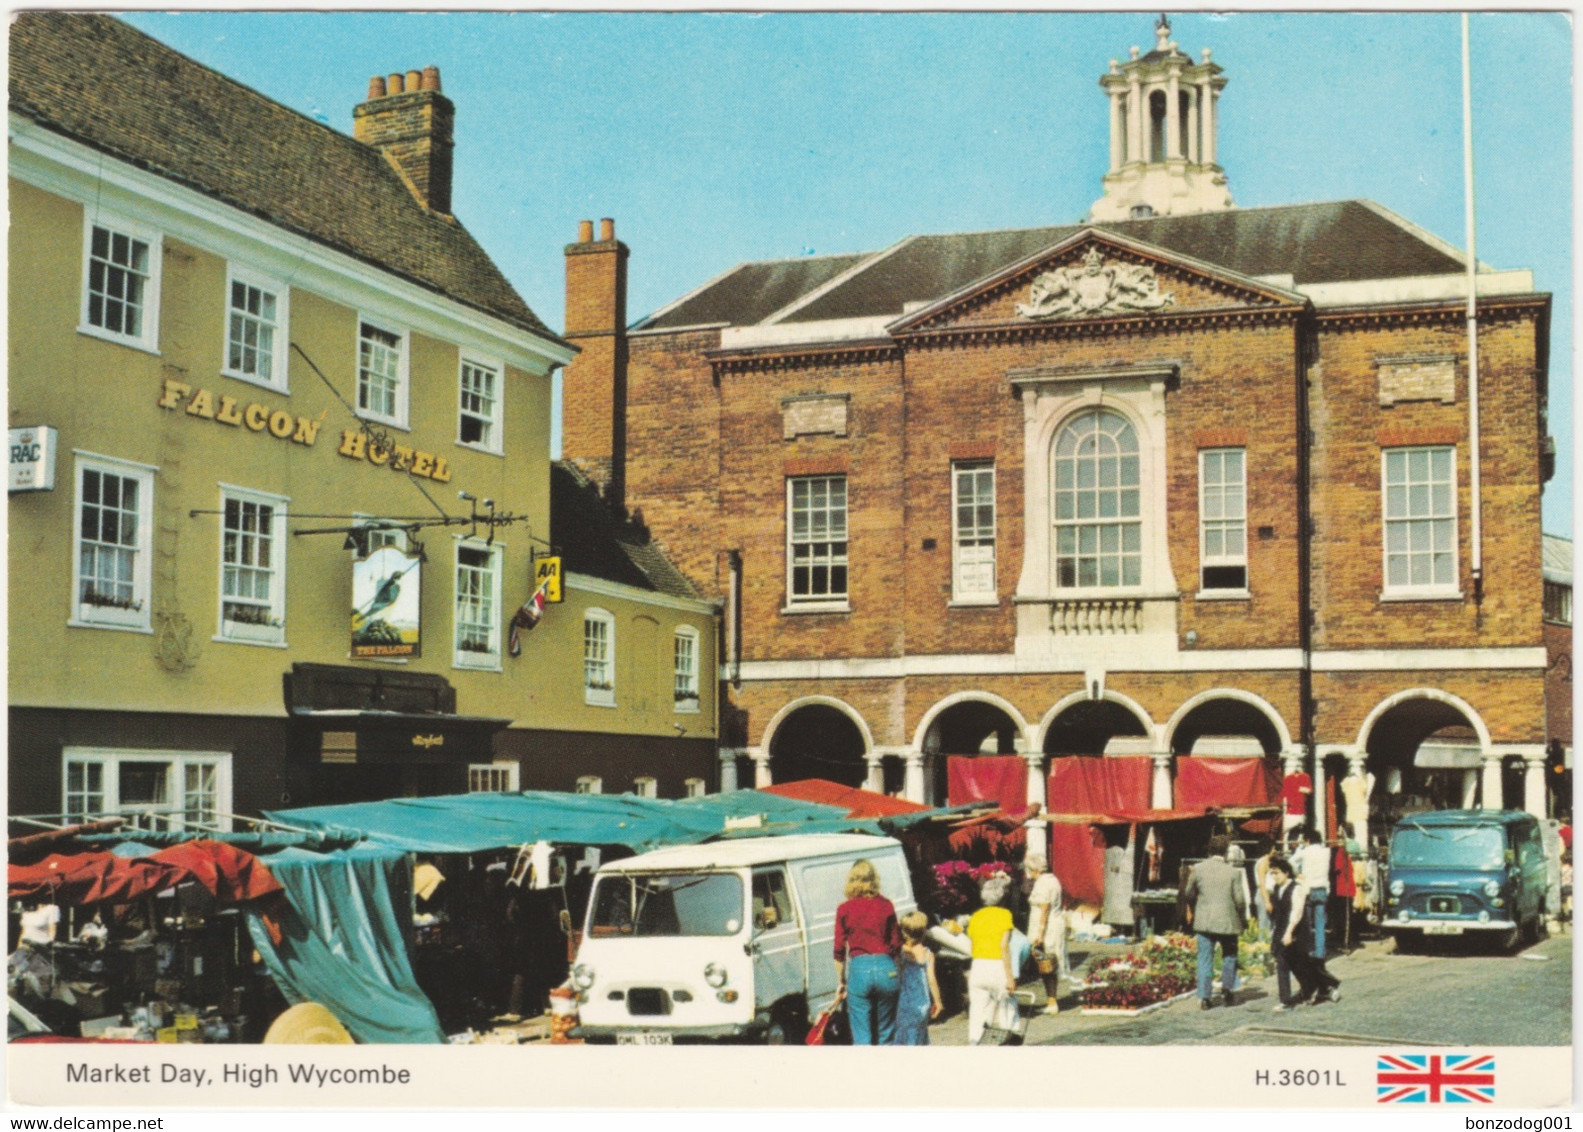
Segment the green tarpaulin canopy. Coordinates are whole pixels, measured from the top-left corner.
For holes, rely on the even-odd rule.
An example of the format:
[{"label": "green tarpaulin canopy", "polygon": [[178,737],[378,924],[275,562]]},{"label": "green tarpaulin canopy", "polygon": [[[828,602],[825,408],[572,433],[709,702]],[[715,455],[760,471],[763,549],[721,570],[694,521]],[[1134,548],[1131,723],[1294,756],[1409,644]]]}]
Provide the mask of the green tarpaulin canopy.
[{"label": "green tarpaulin canopy", "polygon": [[[513,794],[483,793],[416,798],[266,812],[267,817],[282,824],[339,834],[360,833],[368,842],[413,852],[466,854],[513,847],[542,840],[557,844],[620,845],[641,852],[667,845],[700,843],[729,833],[735,836],[775,833],[841,832],[883,833],[940,812],[930,811],[875,820],[847,818],[845,808],[791,799],[751,790],[676,800],[647,799],[631,795],[590,795],[532,791]],[[757,817],[763,819],[761,828],[728,829]]]},{"label": "green tarpaulin canopy", "polygon": [[273,853],[264,860],[284,887],[288,906],[278,917],[283,939],[276,946],[260,914],[249,912],[248,925],[252,940],[286,999],[291,1003],[318,1002],[326,1006],[360,1043],[443,1043],[444,1035],[432,1005],[417,984],[408,958],[411,944],[412,870],[408,857],[397,849],[362,847],[322,853],[292,848]]}]

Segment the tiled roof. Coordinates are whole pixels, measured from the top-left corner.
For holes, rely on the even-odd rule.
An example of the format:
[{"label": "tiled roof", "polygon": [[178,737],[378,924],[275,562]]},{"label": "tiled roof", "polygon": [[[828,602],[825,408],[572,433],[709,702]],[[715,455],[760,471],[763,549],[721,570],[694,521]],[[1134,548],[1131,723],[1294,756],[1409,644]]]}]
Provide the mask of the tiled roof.
[{"label": "tiled roof", "polygon": [[558,461],[551,463],[551,540],[563,560],[563,571],[583,574],[660,594],[698,600],[702,595],[658,548],[642,525],[613,511],[589,479],[570,462]]},{"label": "tiled roof", "polygon": [[[1297,285],[1450,274],[1462,271],[1462,262],[1418,232],[1365,201],[1343,201],[1076,225],[914,237],[882,255],[845,257],[847,268],[867,257],[874,261],[782,319],[788,323],[901,314],[909,304],[933,302],[1091,226],[1116,233],[1249,276],[1292,275]],[[738,285],[779,264],[745,264],[687,299],[680,307],[718,312],[715,320],[746,326],[791,303],[789,299],[775,307],[745,302],[733,305]],[[676,327],[672,310],[649,325]],[[833,272],[803,289],[805,296],[837,273]]]},{"label": "tiled roof", "polygon": [[1563,584],[1570,585],[1572,580],[1573,560],[1572,540],[1560,536],[1545,534],[1542,538],[1542,573],[1545,579]]},{"label": "tiled roof", "polygon": [[61,12],[32,12],[16,16],[10,27],[10,107],[47,129],[190,188],[529,331],[556,340],[460,223],[423,208],[380,152],[189,59],[119,20],[104,16]]},{"label": "tiled roof", "polygon": [[816,256],[744,264],[692,295],[687,296],[638,324],[634,329],[666,329],[717,323],[748,325],[758,322],[867,258],[866,254]]}]

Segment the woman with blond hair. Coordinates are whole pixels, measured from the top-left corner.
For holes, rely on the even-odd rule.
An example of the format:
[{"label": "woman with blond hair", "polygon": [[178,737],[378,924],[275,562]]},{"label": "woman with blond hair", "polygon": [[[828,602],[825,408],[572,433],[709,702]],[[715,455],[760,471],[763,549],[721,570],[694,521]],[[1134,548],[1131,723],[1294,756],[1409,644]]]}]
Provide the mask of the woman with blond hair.
[{"label": "woman with blond hair", "polygon": [[869,860],[859,860],[851,868],[845,886],[846,901],[837,908],[834,935],[834,959],[838,968],[838,997],[845,995],[854,1045],[895,1044],[896,1014],[900,983],[897,961],[902,947],[895,906],[881,894],[876,869]]}]

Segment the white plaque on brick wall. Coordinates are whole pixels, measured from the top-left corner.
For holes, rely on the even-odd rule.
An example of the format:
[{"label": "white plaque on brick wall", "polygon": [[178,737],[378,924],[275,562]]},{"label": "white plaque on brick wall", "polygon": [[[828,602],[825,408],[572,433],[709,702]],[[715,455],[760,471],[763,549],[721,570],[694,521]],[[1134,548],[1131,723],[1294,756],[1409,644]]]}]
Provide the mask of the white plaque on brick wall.
[{"label": "white plaque on brick wall", "polygon": [[1382,407],[1406,401],[1438,401],[1449,404],[1455,402],[1455,358],[1451,356],[1382,358],[1377,360],[1379,379],[1379,401]]},{"label": "white plaque on brick wall", "polygon": [[825,434],[845,437],[848,433],[848,414],[849,394],[815,395],[785,398],[781,403],[783,418],[783,438],[789,440],[799,436]]}]

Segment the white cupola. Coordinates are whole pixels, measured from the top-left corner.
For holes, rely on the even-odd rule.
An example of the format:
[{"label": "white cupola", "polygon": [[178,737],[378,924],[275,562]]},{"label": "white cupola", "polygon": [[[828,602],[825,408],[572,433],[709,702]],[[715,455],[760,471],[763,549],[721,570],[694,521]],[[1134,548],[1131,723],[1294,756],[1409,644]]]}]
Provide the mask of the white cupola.
[{"label": "white cupola", "polygon": [[1163,13],[1157,24],[1155,49],[1140,57],[1139,48],[1133,46],[1126,64],[1111,59],[1109,71],[1099,82],[1110,98],[1110,162],[1102,197],[1092,206],[1091,218],[1099,222],[1155,215],[1178,215],[1234,208],[1224,171],[1216,162],[1217,100],[1226,83],[1220,67],[1210,61],[1210,50],[1205,47],[1197,64],[1172,41],[1170,24]]}]

